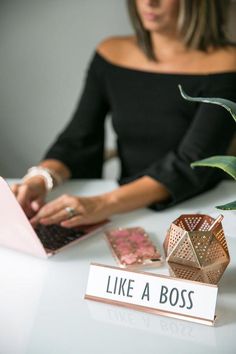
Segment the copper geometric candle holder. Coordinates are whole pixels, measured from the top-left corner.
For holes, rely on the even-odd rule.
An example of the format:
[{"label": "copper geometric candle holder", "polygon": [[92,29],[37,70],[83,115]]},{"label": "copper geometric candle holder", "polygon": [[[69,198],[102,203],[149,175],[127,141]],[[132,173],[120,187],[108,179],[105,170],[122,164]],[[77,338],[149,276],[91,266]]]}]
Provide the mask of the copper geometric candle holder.
[{"label": "copper geometric candle holder", "polygon": [[184,214],[175,220],[171,225],[167,233],[164,243],[164,249],[171,276],[207,283],[216,284],[218,283],[226,268],[230,261],[230,258],[226,241],[223,229],[221,222],[215,225],[210,232],[209,229],[215,220],[211,216],[200,214]]}]

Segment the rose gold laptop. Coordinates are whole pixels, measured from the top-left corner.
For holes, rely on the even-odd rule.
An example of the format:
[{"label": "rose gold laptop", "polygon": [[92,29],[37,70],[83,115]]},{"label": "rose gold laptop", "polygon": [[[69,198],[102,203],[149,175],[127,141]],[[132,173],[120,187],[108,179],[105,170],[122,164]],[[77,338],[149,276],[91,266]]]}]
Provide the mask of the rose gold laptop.
[{"label": "rose gold laptop", "polygon": [[61,251],[67,247],[77,243],[82,240],[93,235],[97,232],[102,230],[102,226],[107,223],[107,221],[97,224],[69,229],[64,228],[57,225],[52,225],[48,226],[38,225],[34,230],[23,210],[17,201],[6,181],[0,176],[0,216],[1,220],[0,227],[0,246],[4,246],[9,248],[43,258],[47,258],[52,255]]}]

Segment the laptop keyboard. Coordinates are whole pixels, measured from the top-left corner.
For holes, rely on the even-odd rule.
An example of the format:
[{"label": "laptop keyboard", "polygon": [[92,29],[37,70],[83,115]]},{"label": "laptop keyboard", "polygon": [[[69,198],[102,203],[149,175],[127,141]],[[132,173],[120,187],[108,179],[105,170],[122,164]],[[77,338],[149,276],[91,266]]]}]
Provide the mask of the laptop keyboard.
[{"label": "laptop keyboard", "polygon": [[65,228],[59,225],[45,225],[39,224],[35,227],[35,231],[37,234],[45,249],[56,250],[85,235],[85,231],[81,229],[75,228],[77,229],[71,229]]}]

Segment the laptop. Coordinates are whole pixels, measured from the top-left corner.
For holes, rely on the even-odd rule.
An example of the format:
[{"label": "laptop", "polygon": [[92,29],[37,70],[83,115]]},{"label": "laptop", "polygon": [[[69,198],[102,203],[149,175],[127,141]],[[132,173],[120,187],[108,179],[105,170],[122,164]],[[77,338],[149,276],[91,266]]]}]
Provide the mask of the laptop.
[{"label": "laptop", "polygon": [[40,258],[47,258],[55,254],[60,252],[69,246],[77,243],[84,239],[89,237],[102,230],[103,226],[109,222],[106,220],[97,224],[81,226],[69,229],[61,227],[60,225],[50,225],[46,226],[41,224],[33,228],[23,210],[15,197],[6,181],[1,176],[0,178],[0,245],[9,248],[22,252],[27,253]]}]

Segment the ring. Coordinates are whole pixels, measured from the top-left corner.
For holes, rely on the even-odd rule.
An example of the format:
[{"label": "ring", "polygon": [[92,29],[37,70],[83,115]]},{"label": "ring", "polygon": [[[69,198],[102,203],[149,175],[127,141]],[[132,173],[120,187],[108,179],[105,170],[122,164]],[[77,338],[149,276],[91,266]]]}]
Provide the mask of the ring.
[{"label": "ring", "polygon": [[65,210],[66,211],[68,215],[68,219],[69,219],[76,215],[76,210],[72,207],[66,207]]}]

